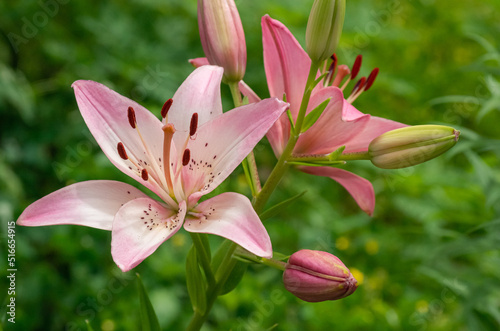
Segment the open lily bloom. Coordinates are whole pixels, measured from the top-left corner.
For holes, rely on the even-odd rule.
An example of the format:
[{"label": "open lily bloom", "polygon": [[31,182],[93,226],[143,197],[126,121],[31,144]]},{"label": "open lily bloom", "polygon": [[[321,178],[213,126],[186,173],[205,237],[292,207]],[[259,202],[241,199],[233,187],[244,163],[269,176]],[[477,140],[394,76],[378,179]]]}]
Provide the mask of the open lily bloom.
[{"label": "open lily bloom", "polygon": [[[356,98],[345,99],[341,89],[336,86],[348,74],[349,68],[339,66],[337,81],[332,78],[335,86],[324,86],[320,84],[313,90],[307,111],[308,113],[326,100],[331,99],[321,116],[311,128],[300,136],[294,150],[294,155],[300,156],[319,155],[326,155],[345,145],[344,153],[364,152],[368,150],[369,142],[384,132],[407,126],[397,122],[361,113],[350,102]],[[282,23],[267,16],[262,17],[264,60],[265,69],[270,95],[281,99],[285,94],[292,116],[295,121],[298,114],[311,64],[310,58],[287,28]],[[302,172],[329,177],[341,184],[351,194],[362,210],[371,215],[375,204],[375,199],[373,187],[369,181],[346,170],[323,166],[325,167],[301,167]],[[285,113],[270,130],[267,136],[276,155],[281,154],[289,138],[290,130],[290,123]],[[244,83],[240,81],[240,90],[249,98],[250,102],[256,102],[261,99]],[[358,85],[354,92],[358,95],[364,89]],[[201,60],[197,59],[195,63],[202,64]],[[370,79],[362,81],[367,84]]]},{"label": "open lily bloom", "polygon": [[103,151],[116,167],[157,194],[162,201],[152,199],[134,187],[121,182],[100,180],[77,183],[59,190],[31,204],[19,218],[17,224],[27,226],[66,224],[83,225],[112,231],[111,253],[116,264],[124,271],[132,269],[153,252],[166,240],[176,233],[183,225],[188,232],[216,234],[231,240],[258,256],[271,257],[272,251],[270,239],[265,228],[245,196],[235,193],[224,193],[199,203],[200,198],[214,189],[237,167],[289,105],[274,98],[238,108],[223,114],[220,95],[220,84],[223,72],[221,67],[205,66],[194,71],[162,108],[163,123],[149,111],[138,104],[98,83],[90,81],[78,81],[73,84],[77,101],[84,120]]}]

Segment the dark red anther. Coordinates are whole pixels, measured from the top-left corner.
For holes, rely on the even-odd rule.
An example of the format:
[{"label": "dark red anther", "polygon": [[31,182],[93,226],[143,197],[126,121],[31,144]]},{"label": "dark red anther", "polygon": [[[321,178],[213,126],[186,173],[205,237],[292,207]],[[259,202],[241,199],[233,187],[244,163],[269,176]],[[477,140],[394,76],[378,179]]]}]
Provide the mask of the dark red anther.
[{"label": "dark red anther", "polygon": [[141,174],[141,176],[143,180],[147,181],[149,177],[148,173],[146,169],[142,169]]},{"label": "dark red anther", "polygon": [[124,146],[122,142],[119,142],[117,145],[117,150],[119,155],[123,160],[127,160],[128,159],[128,155],[127,154]]},{"label": "dark red anther", "polygon": [[196,133],[198,124],[198,113],[193,113],[192,118],[191,116],[190,129],[190,136],[192,136]]},{"label": "dark red anther", "polygon": [[190,158],[190,151],[189,149],[185,149],[183,155],[182,161],[182,165],[185,166],[189,164]]},{"label": "dark red anther", "polygon": [[127,113],[129,122],[130,126],[135,129],[136,127],[136,121],[135,112],[133,108],[132,107],[128,107],[128,111],[127,109],[128,115]]},{"label": "dark red anther", "polygon": [[357,91],[362,89],[366,81],[366,77],[362,76],[355,85],[351,93],[352,94],[356,93]]},{"label": "dark red anther", "polygon": [[171,98],[167,100],[162,107],[161,112],[161,114],[162,118],[166,118],[166,117],[171,106],[173,102],[173,99]]},{"label": "dark red anther", "polygon": [[379,72],[379,68],[374,68],[368,77],[368,78],[366,82],[364,90],[367,91],[373,84]]},{"label": "dark red anther", "polygon": [[360,55],[359,54],[356,58],[351,71],[351,80],[354,80],[359,72],[361,66],[362,60],[362,56]]}]

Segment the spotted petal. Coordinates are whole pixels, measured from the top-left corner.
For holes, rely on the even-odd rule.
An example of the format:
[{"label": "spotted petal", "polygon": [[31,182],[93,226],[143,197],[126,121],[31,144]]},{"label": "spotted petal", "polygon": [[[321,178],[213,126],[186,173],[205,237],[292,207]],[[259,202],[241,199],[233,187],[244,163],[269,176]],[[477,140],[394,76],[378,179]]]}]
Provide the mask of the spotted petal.
[{"label": "spotted petal", "polygon": [[268,258],[272,258],[272,249],[271,242],[266,230],[252,206],[249,200],[245,196],[235,193],[224,193],[200,203],[195,209],[198,213],[198,216],[188,215],[185,222],[184,227],[187,231],[197,233],[208,233],[224,237],[236,243],[256,255]]},{"label": "spotted petal", "polygon": [[195,139],[189,141],[188,147],[190,151],[191,159],[188,164],[182,168],[182,179],[186,196],[197,191],[202,195],[211,191],[219,185],[242,161],[262,138],[277,119],[289,105],[274,98],[237,108],[225,113],[211,121],[206,123],[199,128]]},{"label": "spotted petal", "polygon": [[220,90],[220,86],[224,69],[216,66],[206,65],[194,70],[181,85],[172,98],[173,102],[168,114],[168,121],[172,123],[177,131],[173,138],[176,146],[183,145],[189,133],[191,118],[193,113],[198,113],[198,125],[200,126],[206,122],[222,114],[222,108]]},{"label": "spotted petal", "polygon": [[351,195],[355,200],[361,209],[369,215],[372,215],[375,207],[375,193],[372,184],[367,180],[348,171],[341,169],[329,167],[301,167],[301,170],[309,174],[328,177],[336,181],[344,187]]},{"label": "spotted petal", "polygon": [[36,201],[26,208],[17,221],[17,225],[28,226],[42,226],[49,225],[70,224],[87,226],[105,230],[111,230],[113,218],[121,206],[134,199],[146,197],[146,195],[137,189],[127,184],[114,181],[100,180],[77,183],[58,190]]},{"label": "spotted petal", "polygon": [[133,200],[124,205],[118,212],[113,220],[111,251],[114,261],[123,272],[128,271],[136,266],[155,251],[162,243],[173,235],[180,229],[186,213],[186,206],[184,201],[179,204],[179,210],[172,210],[166,205],[160,203],[150,198],[146,197]]},{"label": "spotted petal", "polygon": [[[113,164],[123,172],[147,187],[162,197],[162,189],[151,181],[144,181],[141,177],[141,170],[133,165],[128,161],[121,158],[117,150],[118,143],[122,142],[129,157],[136,159],[140,167],[149,169],[157,164],[162,156],[163,138],[162,124],[155,116],[144,107],[97,82],[79,80],[72,84],[80,111],[90,131],[103,151]],[[127,113],[128,107],[134,107],[138,127],[141,135],[131,127]],[[157,171],[159,178],[163,175],[163,171]]]}]

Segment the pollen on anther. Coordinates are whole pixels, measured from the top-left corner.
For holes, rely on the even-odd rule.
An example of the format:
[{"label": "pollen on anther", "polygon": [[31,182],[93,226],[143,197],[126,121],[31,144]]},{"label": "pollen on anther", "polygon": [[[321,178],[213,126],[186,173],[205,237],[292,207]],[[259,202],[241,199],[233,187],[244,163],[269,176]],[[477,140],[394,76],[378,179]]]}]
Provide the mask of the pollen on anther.
[{"label": "pollen on anther", "polygon": [[161,114],[162,118],[166,118],[166,117],[171,106],[173,102],[173,99],[171,98],[167,100],[162,107],[161,112]]},{"label": "pollen on anther", "polygon": [[146,169],[142,169],[141,174],[141,176],[143,180],[147,181],[149,177],[148,173]]},{"label": "pollen on anther", "polygon": [[136,120],[135,111],[132,106],[131,108],[130,105],[127,110],[127,112],[129,123],[131,126],[131,127],[135,129],[136,127]]},{"label": "pollen on anther", "polygon": [[117,145],[117,150],[120,157],[124,160],[128,160],[128,156],[126,152],[125,148],[122,142],[119,142]]},{"label": "pollen on anther", "polygon": [[198,113],[193,113],[192,118],[191,116],[190,129],[190,136],[192,136],[196,133],[198,124]]},{"label": "pollen on anther", "polygon": [[189,164],[190,158],[190,151],[189,149],[185,149],[183,155],[182,161],[182,165],[185,166]]}]

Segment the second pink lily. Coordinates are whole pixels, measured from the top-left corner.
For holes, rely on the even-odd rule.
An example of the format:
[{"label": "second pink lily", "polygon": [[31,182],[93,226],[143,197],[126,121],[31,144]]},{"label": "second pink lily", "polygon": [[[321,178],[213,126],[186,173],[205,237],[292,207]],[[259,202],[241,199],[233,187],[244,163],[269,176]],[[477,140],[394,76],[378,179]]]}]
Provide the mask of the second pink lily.
[{"label": "second pink lily", "polygon": [[[341,89],[336,86],[329,86],[325,87],[320,84],[313,90],[307,111],[308,113],[326,100],[331,99],[324,112],[313,126],[299,137],[293,153],[297,156],[326,155],[345,145],[344,153],[366,152],[371,141],[382,133],[406,126],[405,124],[361,113],[344,97]],[[272,97],[283,98],[284,94],[290,105],[290,112],[295,121],[297,117],[311,64],[311,60],[291,33],[282,23],[266,15],[262,19],[264,62],[268,86]],[[310,174],[328,177],[338,182],[351,194],[362,210],[371,215],[375,205],[375,197],[373,187],[369,181],[346,170],[324,166],[315,167],[309,166],[304,166],[299,169]],[[269,131],[267,136],[276,155],[281,155],[290,135],[290,123],[285,113]],[[244,83],[240,81],[240,90],[248,97],[250,102],[256,102],[261,99]],[[339,69],[338,75],[347,76],[349,69],[344,66]]]}]

